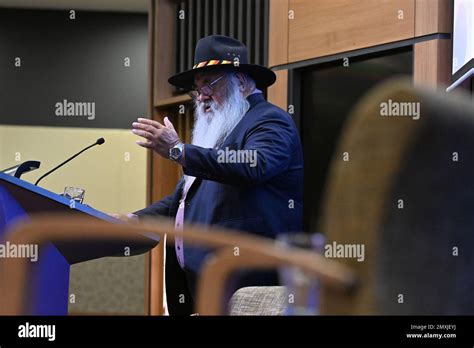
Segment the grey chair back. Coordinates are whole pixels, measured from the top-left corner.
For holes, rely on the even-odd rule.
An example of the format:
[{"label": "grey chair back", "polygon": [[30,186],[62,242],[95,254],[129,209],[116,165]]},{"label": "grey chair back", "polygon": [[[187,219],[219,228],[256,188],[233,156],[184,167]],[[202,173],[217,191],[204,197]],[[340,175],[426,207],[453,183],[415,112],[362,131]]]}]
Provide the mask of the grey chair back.
[{"label": "grey chair back", "polygon": [[408,314],[427,315],[474,314],[474,180],[474,109],[472,97],[418,89],[406,81],[391,81],[378,87],[361,101],[350,117],[332,162],[322,216],[321,231],[326,233],[328,243],[339,245],[364,245],[364,260],[360,261],[349,255],[336,259],[351,267],[360,278],[359,289],[350,295],[343,296],[323,288],[321,314]]}]

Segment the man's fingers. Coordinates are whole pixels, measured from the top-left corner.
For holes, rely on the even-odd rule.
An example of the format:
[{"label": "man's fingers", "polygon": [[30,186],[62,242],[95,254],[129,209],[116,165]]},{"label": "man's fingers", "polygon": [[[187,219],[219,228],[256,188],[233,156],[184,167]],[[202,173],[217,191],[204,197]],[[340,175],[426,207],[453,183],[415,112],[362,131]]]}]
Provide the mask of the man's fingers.
[{"label": "man's fingers", "polygon": [[152,143],[149,141],[141,141],[137,140],[136,143],[137,144],[140,146],[147,148],[152,148]]},{"label": "man's fingers", "polygon": [[175,129],[172,123],[167,116],[166,118],[165,116],[164,120],[165,126],[170,129],[175,130]]},{"label": "man's fingers", "polygon": [[138,220],[138,216],[134,214],[130,213],[128,214],[112,213],[108,213],[108,215],[120,220],[127,222],[137,222]]},{"label": "man's fingers", "polygon": [[138,216],[137,215],[132,213],[129,213],[125,216],[131,220],[138,220]]},{"label": "man's fingers", "polygon": [[132,132],[136,135],[140,136],[149,140],[152,140],[153,138],[153,134],[146,131],[141,130],[137,129],[133,129]]},{"label": "man's fingers", "polygon": [[154,120],[143,118],[138,118],[138,122],[144,124],[152,126],[159,129],[163,128],[167,128],[165,126],[158,122]]},{"label": "man's fingers", "polygon": [[180,141],[175,129],[168,117],[164,117],[165,126],[158,122],[153,120],[143,118],[139,118],[137,122],[132,123],[133,128],[132,130],[133,134],[140,136],[144,139],[135,142],[138,145],[153,150],[163,157],[168,158],[169,154],[169,149]]},{"label": "man's fingers", "polygon": [[153,126],[150,125],[137,122],[133,122],[132,124],[133,128],[138,129],[140,129],[148,132],[153,134],[156,132],[157,128]]}]

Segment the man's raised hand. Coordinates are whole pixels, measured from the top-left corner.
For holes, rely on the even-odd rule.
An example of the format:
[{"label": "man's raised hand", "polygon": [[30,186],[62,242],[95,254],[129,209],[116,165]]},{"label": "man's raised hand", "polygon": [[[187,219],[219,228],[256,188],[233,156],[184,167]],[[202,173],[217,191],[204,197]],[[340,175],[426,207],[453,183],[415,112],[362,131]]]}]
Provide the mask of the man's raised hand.
[{"label": "man's raised hand", "polygon": [[164,119],[165,126],[158,121],[142,118],[138,118],[137,122],[132,122],[132,132],[137,135],[142,137],[144,139],[136,141],[137,144],[143,147],[148,148],[153,150],[163,157],[165,158],[169,158],[169,149],[180,142],[180,138],[174,128],[173,124],[169,120],[167,116]]}]

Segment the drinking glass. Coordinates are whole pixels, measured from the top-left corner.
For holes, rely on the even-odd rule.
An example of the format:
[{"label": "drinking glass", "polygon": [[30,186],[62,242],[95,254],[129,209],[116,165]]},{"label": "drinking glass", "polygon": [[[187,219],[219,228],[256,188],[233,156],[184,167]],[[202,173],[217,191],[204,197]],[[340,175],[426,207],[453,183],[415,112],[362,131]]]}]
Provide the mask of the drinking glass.
[{"label": "drinking glass", "polygon": [[84,199],[85,191],[84,189],[73,187],[65,187],[64,193],[63,196],[70,200],[74,200],[74,201],[82,204]]}]

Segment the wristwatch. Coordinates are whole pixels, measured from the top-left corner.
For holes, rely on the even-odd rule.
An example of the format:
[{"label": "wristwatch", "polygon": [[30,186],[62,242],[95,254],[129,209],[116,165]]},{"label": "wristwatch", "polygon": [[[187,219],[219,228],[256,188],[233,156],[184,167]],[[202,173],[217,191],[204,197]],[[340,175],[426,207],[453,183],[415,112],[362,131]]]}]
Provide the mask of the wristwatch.
[{"label": "wristwatch", "polygon": [[180,142],[173,147],[169,149],[169,159],[173,160],[177,162],[180,160],[183,154],[184,147],[184,143]]}]

